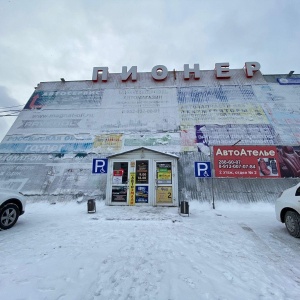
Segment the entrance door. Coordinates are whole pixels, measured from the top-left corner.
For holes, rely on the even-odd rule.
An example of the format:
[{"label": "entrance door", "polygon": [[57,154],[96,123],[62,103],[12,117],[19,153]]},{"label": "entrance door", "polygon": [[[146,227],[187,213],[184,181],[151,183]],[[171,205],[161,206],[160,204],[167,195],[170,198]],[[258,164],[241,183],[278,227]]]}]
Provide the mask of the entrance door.
[{"label": "entrance door", "polygon": [[113,163],[113,167],[111,191],[111,203],[114,204],[124,204],[126,205],[128,201],[128,179],[129,181],[128,174],[128,165],[129,165],[128,161],[114,161]]},{"label": "entrance door", "polygon": [[[109,171],[106,195],[106,203],[109,205],[133,205],[144,206],[151,205],[155,206],[159,205],[164,206],[178,206],[178,200],[177,165],[177,160],[170,159],[164,160],[164,156],[160,159],[150,157],[146,159],[142,156],[139,160],[132,156],[132,159],[128,154],[126,158],[116,159],[109,160]],[[155,152],[153,156],[158,156]]]},{"label": "entrance door", "polygon": [[156,161],[155,164],[155,172],[156,176],[155,185],[155,201],[156,205],[174,205],[175,200],[174,189],[173,169],[171,161]]}]

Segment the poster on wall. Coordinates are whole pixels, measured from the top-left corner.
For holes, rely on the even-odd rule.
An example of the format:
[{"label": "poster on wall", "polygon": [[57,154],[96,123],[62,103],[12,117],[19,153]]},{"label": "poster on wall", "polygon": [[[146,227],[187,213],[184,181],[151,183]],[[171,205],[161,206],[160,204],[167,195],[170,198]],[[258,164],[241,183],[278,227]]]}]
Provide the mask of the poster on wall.
[{"label": "poster on wall", "polygon": [[279,144],[278,133],[271,124],[266,124],[227,124],[223,125],[215,124],[211,124],[207,125],[195,125],[195,130],[197,146],[199,152],[204,152],[208,145],[232,145],[236,142],[240,140],[243,145],[274,145]]},{"label": "poster on wall", "polygon": [[136,186],[135,197],[135,203],[148,203],[148,186]]},{"label": "poster on wall", "polygon": [[120,151],[122,148],[122,134],[99,134],[95,136],[95,137],[93,145],[93,149],[99,153],[114,153]]},{"label": "poster on wall", "polygon": [[157,187],[156,192],[156,203],[172,203],[172,186],[166,186],[162,187]]},{"label": "poster on wall", "polygon": [[171,162],[165,162],[163,163],[157,163],[157,171],[156,169],[157,175],[157,183],[162,184],[171,184],[172,182],[172,173]]},{"label": "poster on wall", "polygon": [[112,183],[115,184],[122,184],[122,176],[113,176]]},{"label": "poster on wall", "polygon": [[268,124],[269,122],[265,113],[261,105],[252,103],[211,103],[203,105],[195,103],[184,103],[179,106],[181,120],[180,122],[180,126],[192,126],[195,124],[218,124],[222,125],[229,124],[244,124],[246,119],[248,124]]},{"label": "poster on wall", "polygon": [[198,149],[196,145],[195,129],[194,126],[188,126],[186,127],[182,126],[181,129],[180,134],[181,152],[190,151],[197,151]]},{"label": "poster on wall", "polygon": [[141,161],[136,161],[136,184],[148,184],[148,160],[139,160]]},{"label": "poster on wall", "polygon": [[278,161],[277,150],[275,146],[214,146],[213,149],[214,157],[215,177],[252,178],[275,178],[281,176]]},{"label": "poster on wall", "polygon": [[[110,131],[115,128],[119,132],[142,132],[140,131],[151,132],[158,131],[163,132],[174,131],[179,125],[178,109],[176,100],[176,88],[136,88],[106,89],[104,91],[99,118],[102,124],[101,129]],[[135,141],[130,139],[126,142],[128,146]]]},{"label": "poster on wall", "polygon": [[50,91],[35,91],[23,109],[32,110],[41,109],[46,107],[49,108],[58,108],[81,107],[97,107],[101,106],[102,99],[103,95],[103,90],[57,90]]},{"label": "poster on wall", "polygon": [[127,187],[123,186],[112,186],[112,202],[127,202]]},{"label": "poster on wall", "polygon": [[113,170],[113,174],[112,183],[115,184],[122,184],[123,180],[123,178],[124,170],[122,169],[118,170]]},{"label": "poster on wall", "polygon": [[131,132],[129,133],[125,133],[123,138],[124,142],[123,146],[125,151],[130,150],[134,147],[136,148],[141,147],[147,147],[151,149],[165,149],[162,151],[179,152],[180,150],[180,134],[176,132],[158,133],[149,133],[145,132],[137,134]]}]

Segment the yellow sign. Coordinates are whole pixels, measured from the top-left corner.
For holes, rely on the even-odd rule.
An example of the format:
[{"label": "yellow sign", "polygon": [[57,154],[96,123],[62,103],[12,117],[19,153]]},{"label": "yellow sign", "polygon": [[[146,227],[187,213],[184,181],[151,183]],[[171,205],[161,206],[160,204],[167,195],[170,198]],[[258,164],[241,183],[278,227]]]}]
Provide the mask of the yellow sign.
[{"label": "yellow sign", "polygon": [[134,206],[135,204],[135,174],[136,173],[132,172],[130,174],[130,179],[129,194],[130,194],[129,197],[129,204],[130,206]]},{"label": "yellow sign", "polygon": [[171,172],[160,172],[158,173],[157,174],[157,179],[160,180],[165,180],[163,181],[167,180],[171,180]]},{"label": "yellow sign", "polygon": [[173,202],[172,197],[172,186],[167,186],[161,187],[157,187],[156,194],[156,203],[171,203]]},{"label": "yellow sign", "polygon": [[94,140],[93,148],[98,150],[100,152],[105,152],[109,153],[112,152],[120,151],[120,150],[122,146],[122,138],[123,134],[99,134],[101,135],[97,135]]}]

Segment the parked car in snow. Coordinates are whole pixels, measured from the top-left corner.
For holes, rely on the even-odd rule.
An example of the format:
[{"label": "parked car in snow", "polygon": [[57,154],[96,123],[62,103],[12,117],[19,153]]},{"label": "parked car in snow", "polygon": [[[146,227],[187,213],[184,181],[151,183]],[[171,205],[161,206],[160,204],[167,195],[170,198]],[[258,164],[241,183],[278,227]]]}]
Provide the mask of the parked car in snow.
[{"label": "parked car in snow", "polygon": [[16,192],[9,190],[4,189],[0,189],[0,230],[5,230],[10,228],[15,225],[20,215],[22,215],[25,211],[26,200],[25,198],[20,192]]},{"label": "parked car in snow", "polygon": [[300,238],[300,182],[297,185],[286,190],[281,193],[280,197],[276,200],[275,207],[276,217],[280,222],[285,223],[288,232],[294,237]]}]

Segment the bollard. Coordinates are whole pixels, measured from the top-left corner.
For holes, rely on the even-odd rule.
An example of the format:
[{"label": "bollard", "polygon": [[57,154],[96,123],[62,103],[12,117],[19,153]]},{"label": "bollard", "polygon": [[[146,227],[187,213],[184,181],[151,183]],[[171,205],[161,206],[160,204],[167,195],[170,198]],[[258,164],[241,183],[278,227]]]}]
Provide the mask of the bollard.
[{"label": "bollard", "polygon": [[89,199],[87,202],[87,209],[88,213],[95,213],[96,211],[96,206],[95,199]]},{"label": "bollard", "polygon": [[189,205],[188,201],[181,201],[180,206],[180,212],[181,214],[185,214],[189,215]]}]

